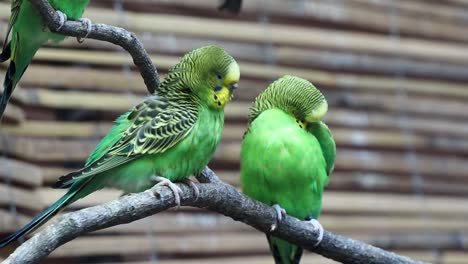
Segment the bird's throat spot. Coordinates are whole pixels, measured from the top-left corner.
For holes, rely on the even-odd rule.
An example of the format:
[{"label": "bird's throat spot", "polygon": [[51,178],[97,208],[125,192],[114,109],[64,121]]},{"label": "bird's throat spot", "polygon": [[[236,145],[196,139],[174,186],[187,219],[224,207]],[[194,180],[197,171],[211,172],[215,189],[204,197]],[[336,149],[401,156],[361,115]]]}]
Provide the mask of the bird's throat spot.
[{"label": "bird's throat spot", "polygon": [[296,119],[296,122],[300,128],[305,129],[306,127],[306,123],[298,119]]},{"label": "bird's throat spot", "polygon": [[222,109],[231,99],[231,93],[228,88],[224,87],[222,87],[222,89],[216,92],[212,95],[212,104],[211,102],[212,107],[216,108],[217,109]]}]

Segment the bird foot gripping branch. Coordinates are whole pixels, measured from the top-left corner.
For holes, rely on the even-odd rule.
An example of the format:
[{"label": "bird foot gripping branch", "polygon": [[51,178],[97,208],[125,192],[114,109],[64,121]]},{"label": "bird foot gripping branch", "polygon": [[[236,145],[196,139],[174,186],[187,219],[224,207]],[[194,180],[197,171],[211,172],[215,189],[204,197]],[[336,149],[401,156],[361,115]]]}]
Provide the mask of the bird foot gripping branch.
[{"label": "bird foot gripping branch", "polygon": [[[154,186],[158,187],[156,188],[156,192],[155,194],[159,196],[160,187],[165,186],[166,186],[172,190],[175,200],[175,202],[178,209],[180,206],[180,197],[183,193],[182,189],[172,182],[166,178],[158,176],[152,176],[151,179],[155,182],[159,182]],[[195,198],[195,201],[199,198],[200,194],[199,188],[197,187],[195,183],[188,178],[187,178],[182,182],[186,184],[193,190]]]},{"label": "bird foot gripping branch", "polygon": [[86,18],[80,18],[79,21],[85,25],[87,29],[87,33],[86,34],[83,38],[81,37],[77,37],[77,41],[80,43],[83,43],[85,38],[87,38],[92,30],[92,23],[90,19]]},{"label": "bird foot gripping branch", "polygon": [[272,224],[270,230],[270,232],[272,232],[276,230],[283,219],[286,215],[286,211],[283,207],[282,209],[279,204],[275,204],[271,207],[276,211],[276,223]]},{"label": "bird foot gripping branch", "polygon": [[195,183],[188,178],[187,177],[184,181],[184,183],[188,185],[193,191],[195,196],[195,201],[198,200],[199,196],[200,196],[200,192],[198,187],[197,187]]},{"label": "bird foot gripping branch", "polygon": [[322,225],[321,225],[319,221],[313,218],[308,218],[310,219],[306,219],[306,222],[312,225],[315,232],[318,232],[319,234],[317,238],[317,242],[314,245],[314,247],[318,246],[321,242],[323,238],[324,234],[324,229]]},{"label": "bird foot gripping branch", "polygon": [[56,10],[56,11],[58,15],[60,20],[59,23],[59,28],[58,26],[57,30],[60,30],[64,25],[68,18],[67,15],[59,10]]},{"label": "bird foot gripping branch", "polygon": [[156,182],[158,182],[155,186],[156,188],[157,186],[155,195],[159,196],[159,193],[160,187],[165,186],[166,186],[171,189],[171,190],[173,193],[175,201],[177,208],[181,207],[180,206],[180,195],[184,194],[183,193],[183,192],[180,187],[179,187],[175,184],[166,178],[158,176],[152,176],[151,179]]},{"label": "bird foot gripping branch", "polygon": [[[85,38],[87,38],[91,32],[92,30],[92,22],[90,19],[86,18],[81,18],[77,21],[80,21],[82,24],[86,26],[86,35],[83,37],[77,37],[77,39],[78,43],[83,43]],[[63,27],[65,23],[68,19],[67,15],[59,10],[56,10],[57,13],[60,19],[59,23],[59,27],[56,29],[59,30]]]}]

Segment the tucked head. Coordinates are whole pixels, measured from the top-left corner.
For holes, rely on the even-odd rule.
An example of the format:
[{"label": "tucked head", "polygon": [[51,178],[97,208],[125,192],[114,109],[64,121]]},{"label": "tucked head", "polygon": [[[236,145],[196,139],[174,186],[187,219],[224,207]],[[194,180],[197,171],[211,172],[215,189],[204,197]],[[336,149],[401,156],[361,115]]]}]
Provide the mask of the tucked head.
[{"label": "tucked head", "polygon": [[237,88],[240,76],[239,66],[232,56],[227,53],[222,47],[211,45],[196,49],[185,55],[177,65],[171,71],[165,79],[177,77],[183,86],[182,88],[189,88],[195,99],[201,103],[205,104],[212,108],[219,109],[223,109],[226,104],[232,99],[234,90]]},{"label": "tucked head", "polygon": [[320,91],[312,84],[308,81],[298,77],[286,75],[270,84],[267,89],[258,96],[251,108],[250,117],[250,122],[254,119],[262,112],[268,109],[278,108],[288,113],[301,122],[308,123],[319,122],[324,116],[328,109],[327,101]]}]

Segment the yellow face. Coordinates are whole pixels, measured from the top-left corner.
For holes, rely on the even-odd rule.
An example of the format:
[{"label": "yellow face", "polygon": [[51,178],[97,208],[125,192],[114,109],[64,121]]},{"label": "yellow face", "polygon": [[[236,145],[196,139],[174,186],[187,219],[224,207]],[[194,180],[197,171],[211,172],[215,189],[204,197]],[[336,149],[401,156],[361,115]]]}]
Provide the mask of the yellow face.
[{"label": "yellow face", "polygon": [[211,97],[210,95],[211,100],[210,102],[212,107],[216,109],[223,109],[227,103],[231,100],[233,96],[233,92],[237,87],[240,77],[240,72],[238,64],[234,62],[229,65],[226,75],[224,76],[219,76],[221,80],[221,85],[215,87],[211,92]]}]

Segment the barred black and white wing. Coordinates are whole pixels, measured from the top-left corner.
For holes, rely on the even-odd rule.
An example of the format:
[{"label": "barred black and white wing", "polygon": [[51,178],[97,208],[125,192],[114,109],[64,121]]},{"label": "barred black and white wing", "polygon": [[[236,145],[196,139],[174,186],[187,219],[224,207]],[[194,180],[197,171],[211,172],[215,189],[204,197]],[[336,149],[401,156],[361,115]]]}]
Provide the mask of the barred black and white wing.
[{"label": "barred black and white wing", "polygon": [[[112,128],[122,132],[114,136],[119,137],[107,150],[105,154],[88,166],[80,170],[69,174],[60,178],[55,187],[63,188],[71,185],[75,180],[84,178],[98,174],[116,167],[146,154],[162,153],[175,145],[188,135],[196,122],[198,110],[195,104],[189,100],[169,100],[157,97],[153,97],[136,106],[127,116],[127,120],[120,121],[119,125]],[[124,130],[121,126],[127,126]]]}]

